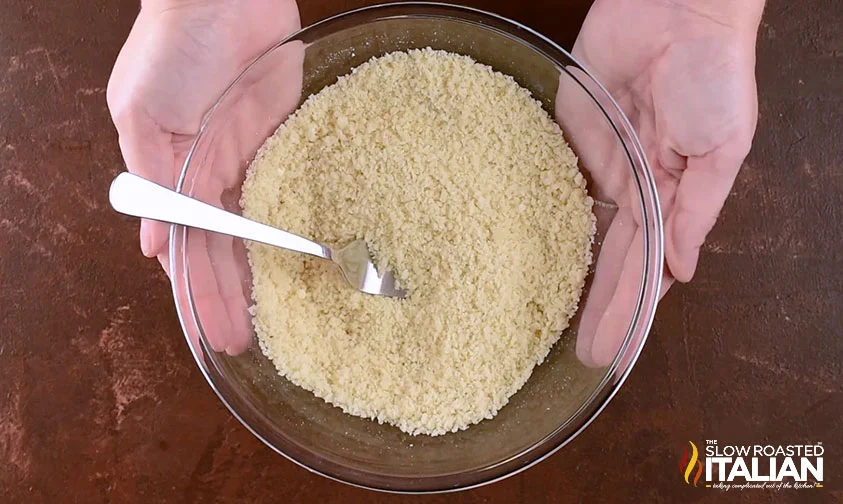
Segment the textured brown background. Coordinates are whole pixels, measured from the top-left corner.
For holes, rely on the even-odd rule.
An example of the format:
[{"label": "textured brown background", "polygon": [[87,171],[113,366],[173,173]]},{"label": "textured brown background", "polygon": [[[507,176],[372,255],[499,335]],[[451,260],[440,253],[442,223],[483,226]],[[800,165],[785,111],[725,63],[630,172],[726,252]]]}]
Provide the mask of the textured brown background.
[{"label": "textured brown background", "polygon": [[[373,493],[348,487],[306,472],[264,447],[230,416],[198,373],[181,335],[167,281],[155,262],[143,259],[137,247],[137,222],[115,215],[106,204],[108,182],[121,168],[121,159],[105,104],[104,88],[113,62],[137,11],[137,1],[5,0],[0,21],[0,502],[404,502],[489,502],[648,501],[843,502],[843,252],[843,97],[843,4],[838,0],[770,0],[759,37],[760,123],[755,145],[704,253],[695,282],[674,288],[663,303],[641,360],[617,398],[583,435],[549,460],[502,483],[455,495],[411,498]],[[756,491],[722,493],[688,487],[679,478],[679,459],[684,443],[710,438],[737,443],[825,442],[826,489],[772,494]],[[477,0],[470,4],[522,20],[570,48],[590,2]],[[304,23],[365,3],[348,0],[301,1]]]}]

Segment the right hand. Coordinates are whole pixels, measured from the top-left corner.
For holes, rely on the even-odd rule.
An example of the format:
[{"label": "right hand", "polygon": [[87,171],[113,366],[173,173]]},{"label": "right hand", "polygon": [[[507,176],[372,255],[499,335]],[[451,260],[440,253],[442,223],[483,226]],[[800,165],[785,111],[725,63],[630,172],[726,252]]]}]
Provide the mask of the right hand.
[{"label": "right hand", "polygon": [[[107,101],[111,115],[119,134],[120,147],[128,170],[165,186],[173,188],[193,138],[198,132],[204,115],[226,88],[254,58],[301,26],[295,0],[252,0],[245,2],[230,0],[146,0],[116,61],[107,89]],[[167,248],[169,225],[143,219],[140,234],[141,249],[147,257],[157,257],[169,275]]]}]

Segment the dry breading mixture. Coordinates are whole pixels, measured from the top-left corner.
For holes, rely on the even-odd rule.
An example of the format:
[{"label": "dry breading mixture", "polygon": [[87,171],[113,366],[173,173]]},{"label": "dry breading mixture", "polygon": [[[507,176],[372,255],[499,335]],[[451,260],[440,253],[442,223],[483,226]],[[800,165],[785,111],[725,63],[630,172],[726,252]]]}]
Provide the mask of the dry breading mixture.
[{"label": "dry breading mixture", "polygon": [[332,263],[250,242],[249,255],[253,273],[254,322],[263,352],[274,362],[280,374],[351,414],[387,422],[411,434],[444,434],[492,417],[526,381],[537,363],[541,363],[576,309],[590,262],[594,220],[584,180],[558,126],[524,88],[510,78],[464,56],[428,49],[393,53],[365,63],[309,99],[265,143],[253,163],[242,191],[245,216],[333,245],[344,245],[357,238],[366,239],[378,263],[392,269],[412,295],[403,301],[354,292]]}]

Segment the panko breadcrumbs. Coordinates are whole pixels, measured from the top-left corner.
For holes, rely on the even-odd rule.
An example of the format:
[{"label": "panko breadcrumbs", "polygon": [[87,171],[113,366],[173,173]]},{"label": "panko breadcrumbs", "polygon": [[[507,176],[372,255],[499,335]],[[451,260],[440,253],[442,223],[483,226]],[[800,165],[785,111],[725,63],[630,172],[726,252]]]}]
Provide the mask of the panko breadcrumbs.
[{"label": "panko breadcrumbs", "polygon": [[252,164],[243,187],[242,203],[245,216],[338,247],[359,238],[367,241],[379,267],[392,269],[411,296],[403,301],[355,292],[332,263],[256,243],[247,244],[253,275],[254,322],[261,347],[283,376],[351,414],[393,424],[408,433],[436,435],[459,430],[494,416],[529,377],[535,365],[542,362],[576,310],[591,259],[594,219],[584,180],[557,124],[515,80],[461,55],[427,49],[393,53],[368,61],[309,99],[263,145]]}]

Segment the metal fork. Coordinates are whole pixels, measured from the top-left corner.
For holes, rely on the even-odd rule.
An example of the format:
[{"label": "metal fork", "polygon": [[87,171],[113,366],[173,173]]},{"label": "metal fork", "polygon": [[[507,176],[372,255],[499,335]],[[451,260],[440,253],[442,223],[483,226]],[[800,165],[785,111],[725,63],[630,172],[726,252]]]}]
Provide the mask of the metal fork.
[{"label": "metal fork", "polygon": [[368,247],[364,240],[355,240],[343,248],[335,249],[288,232],[239,216],[170,189],[131,173],[123,172],[112,181],[109,193],[109,200],[113,209],[123,214],[201,229],[262,243],[332,261],[340,268],[345,278],[352,287],[369,294],[405,299],[407,291],[398,286],[392,271],[385,271],[380,275],[371,259]]}]

